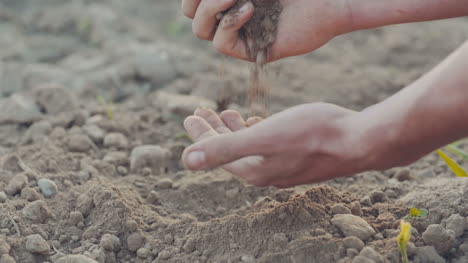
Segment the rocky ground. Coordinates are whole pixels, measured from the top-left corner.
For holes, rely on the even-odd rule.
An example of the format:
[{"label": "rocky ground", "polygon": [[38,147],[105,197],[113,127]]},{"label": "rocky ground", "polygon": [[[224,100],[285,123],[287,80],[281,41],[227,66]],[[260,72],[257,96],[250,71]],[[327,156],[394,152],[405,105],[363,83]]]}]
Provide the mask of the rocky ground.
[{"label": "rocky ground", "polygon": [[[270,262],[364,263],[401,262],[395,238],[399,231],[399,221],[413,207],[429,209],[429,216],[415,221],[409,250],[410,260],[415,263],[468,262],[468,181],[454,176],[434,153],[410,166],[381,172],[370,172],[321,184],[282,189],[253,187],[219,170],[195,173],[184,170],[179,160],[182,150],[191,143],[180,123],[198,106],[221,108],[227,104],[247,116],[249,112],[245,105],[249,65],[216,54],[206,42],[196,40],[190,32],[190,23],[179,14],[179,2],[171,0],[83,0],[71,1],[49,0],[0,0],[0,263],[79,262]],[[462,18],[436,22],[397,26],[353,33],[336,39],[315,53],[270,64],[268,73],[271,87],[270,111],[275,112],[300,103],[326,101],[359,110],[383,99],[410,83],[448,54],[468,37],[468,18]]]}]

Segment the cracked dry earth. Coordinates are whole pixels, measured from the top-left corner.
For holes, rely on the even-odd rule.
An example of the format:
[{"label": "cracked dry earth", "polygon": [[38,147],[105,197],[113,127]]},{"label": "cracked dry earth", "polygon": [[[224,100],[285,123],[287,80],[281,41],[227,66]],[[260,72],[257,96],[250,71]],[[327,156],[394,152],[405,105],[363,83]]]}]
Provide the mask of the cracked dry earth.
[{"label": "cracked dry earth", "polygon": [[[239,110],[245,117],[249,110],[245,105],[249,77],[247,64],[222,57],[204,42],[196,40],[190,32],[190,22],[179,14],[179,2],[170,0],[96,0],[78,1],[40,0],[0,0],[0,263],[143,262],[217,262],[339,263],[401,262],[395,238],[399,231],[399,221],[412,206],[429,209],[429,216],[415,223],[408,253],[414,263],[444,262],[459,263],[468,262],[468,181],[454,177],[434,153],[411,165],[380,172],[369,172],[320,184],[283,189],[253,187],[220,170],[193,173],[185,170],[179,161],[182,151],[190,142],[181,125],[183,119],[199,106],[215,108],[230,97],[228,108]],[[313,53],[269,65],[270,111],[275,112],[300,103],[327,101],[358,110],[384,99],[419,77],[468,37],[468,18],[427,23],[396,26],[354,33],[340,37]]]}]

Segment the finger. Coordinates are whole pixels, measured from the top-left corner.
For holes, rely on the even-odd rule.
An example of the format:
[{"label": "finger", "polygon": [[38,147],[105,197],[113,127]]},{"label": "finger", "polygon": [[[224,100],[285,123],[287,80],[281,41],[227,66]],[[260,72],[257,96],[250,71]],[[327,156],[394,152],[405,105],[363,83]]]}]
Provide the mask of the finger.
[{"label": "finger", "polygon": [[263,120],[262,118],[258,117],[249,117],[251,118],[247,119],[246,123],[247,127],[250,127],[258,123]]},{"label": "finger", "polygon": [[203,0],[200,4],[195,15],[192,27],[194,33],[198,38],[206,40],[212,40],[213,36],[217,22],[218,22],[217,15],[231,7],[234,4],[235,0]]},{"label": "finger", "polygon": [[196,116],[190,116],[186,118],[184,122],[184,126],[186,130],[194,141],[197,142],[209,137],[218,135],[218,134],[210,125],[206,120],[200,117]]},{"label": "finger", "polygon": [[202,170],[219,167],[223,165],[240,159],[249,156],[264,156],[265,154],[274,150],[275,144],[269,140],[269,136],[258,132],[253,129],[246,129],[233,133],[226,133],[207,138],[194,144],[186,149],[182,155],[182,159],[187,168],[194,170]]},{"label": "finger", "polygon": [[246,2],[238,11],[225,15],[221,21],[219,26],[213,39],[213,45],[216,50],[221,53],[237,58],[247,60],[251,60],[248,56],[244,41],[239,38],[239,30],[252,16],[254,12],[254,7],[251,2]]},{"label": "finger", "polygon": [[182,0],[182,9],[185,16],[191,19],[193,19],[196,13],[196,12],[201,0]]},{"label": "finger", "polygon": [[195,112],[195,116],[198,116],[206,120],[209,124],[215,130],[219,133],[227,133],[232,131],[224,124],[224,123],[218,115],[218,114],[211,109],[205,108],[198,108]]},{"label": "finger", "polygon": [[225,110],[227,111],[223,111],[220,115],[220,117],[225,124],[230,130],[234,132],[246,128],[246,123],[242,117],[239,112],[232,110]]}]

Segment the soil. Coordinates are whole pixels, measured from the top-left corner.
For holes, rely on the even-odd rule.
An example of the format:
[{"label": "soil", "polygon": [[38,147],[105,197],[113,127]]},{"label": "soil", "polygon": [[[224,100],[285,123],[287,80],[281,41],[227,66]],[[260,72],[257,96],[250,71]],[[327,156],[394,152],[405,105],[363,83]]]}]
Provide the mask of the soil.
[{"label": "soil", "polygon": [[[220,170],[201,172],[187,172],[179,161],[183,149],[191,143],[182,126],[183,119],[199,106],[215,107],[228,97],[233,102],[221,106],[239,110],[246,118],[249,110],[242,102],[246,100],[249,72],[246,62],[224,58],[191,34],[191,23],[180,14],[179,2],[171,0],[94,0],[72,1],[50,0],[0,0],[0,262],[38,263],[43,262],[233,262],[318,262],[400,262],[396,239],[400,220],[414,206],[429,210],[429,217],[416,220],[408,253],[412,262],[468,262],[467,181],[452,174],[436,154],[430,154],[412,165],[379,172],[370,172],[317,184],[284,189],[254,187]],[[389,27],[352,33],[335,39],[314,53],[273,63],[269,70],[270,108],[273,113],[301,103],[324,101],[359,110],[384,99],[415,80],[468,38],[468,18]]]}]

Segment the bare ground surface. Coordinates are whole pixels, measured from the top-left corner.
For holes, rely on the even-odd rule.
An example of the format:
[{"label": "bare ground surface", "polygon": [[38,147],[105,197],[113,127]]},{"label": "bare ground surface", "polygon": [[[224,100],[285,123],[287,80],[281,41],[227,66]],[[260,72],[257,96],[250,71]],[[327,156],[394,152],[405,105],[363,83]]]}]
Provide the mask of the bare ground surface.
[{"label": "bare ground surface", "polygon": [[[429,209],[429,217],[416,221],[409,251],[411,262],[468,262],[468,181],[454,177],[433,153],[408,167],[379,172],[370,172],[317,185],[300,186],[293,189],[255,188],[220,170],[194,173],[184,170],[179,161],[181,152],[190,142],[181,125],[183,118],[199,106],[215,106],[230,97],[230,108],[249,114],[245,106],[248,82],[248,65],[214,53],[209,43],[196,40],[190,32],[190,23],[179,14],[179,2],[171,0],[108,1],[0,0],[0,262],[107,262],[318,262],[400,262],[396,241],[399,221],[412,206]],[[300,103],[326,101],[359,110],[386,98],[417,78],[447,55],[468,37],[468,19],[461,18],[421,24],[403,25],[353,33],[336,39],[314,53],[277,62],[269,66],[268,77],[271,88],[270,111],[275,112]],[[109,106],[114,117],[109,120]],[[99,96],[112,106],[103,104]]]}]

